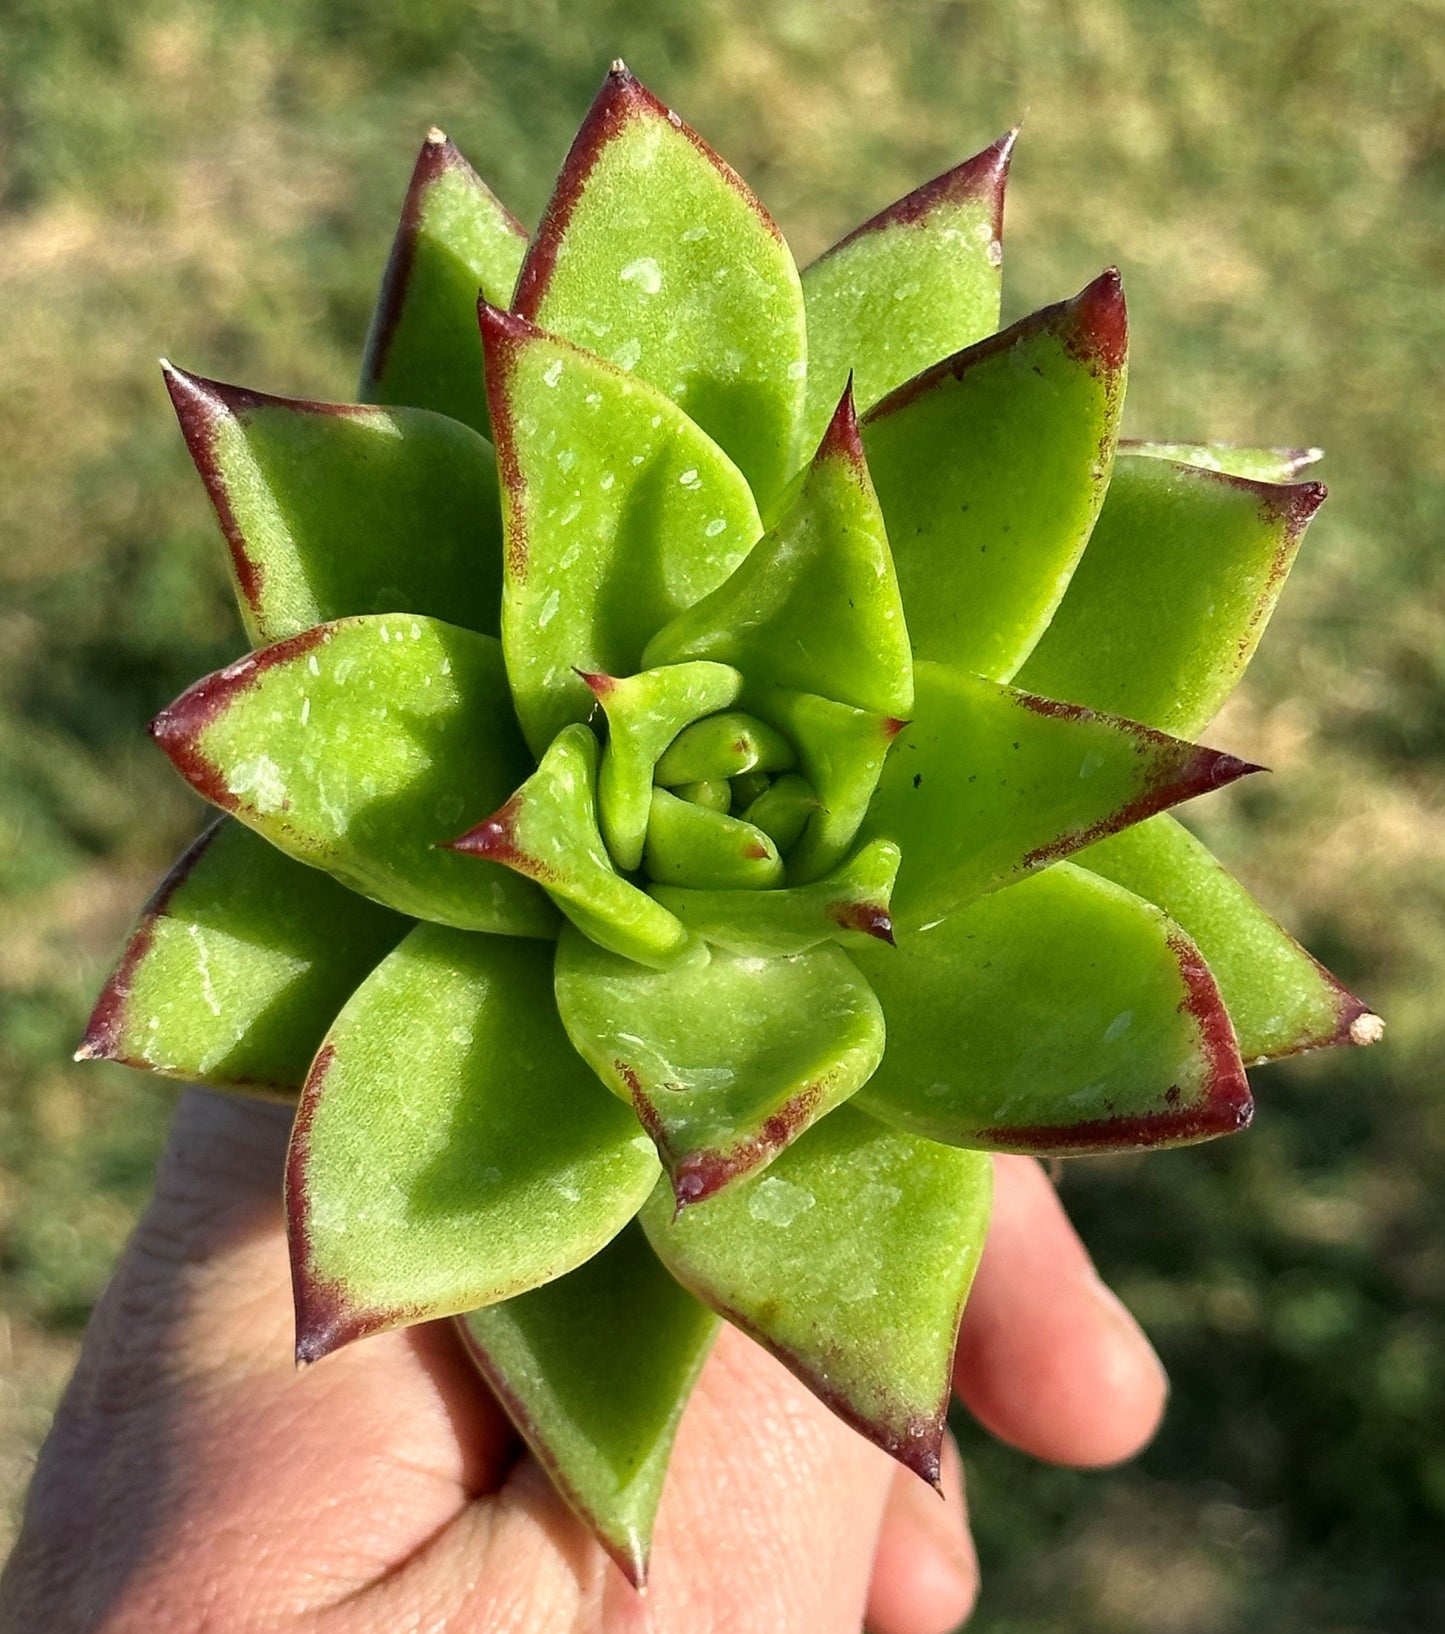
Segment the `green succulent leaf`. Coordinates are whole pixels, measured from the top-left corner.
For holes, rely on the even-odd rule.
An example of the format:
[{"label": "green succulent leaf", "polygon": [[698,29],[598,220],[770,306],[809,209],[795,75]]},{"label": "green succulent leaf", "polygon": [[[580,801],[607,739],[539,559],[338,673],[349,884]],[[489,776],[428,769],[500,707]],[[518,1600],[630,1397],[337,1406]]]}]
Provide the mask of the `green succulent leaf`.
[{"label": "green succulent leaf", "polygon": [[789,883],[806,884],[836,868],[851,848],[878,784],[884,761],[904,722],[813,695],[771,689],[745,694],[745,701],[797,746],[802,778],[815,797],[815,806],[787,861]]},{"label": "green succulent leaf", "polygon": [[912,659],[882,515],[869,476],[849,386],[845,390],[802,485],[777,525],[758,542],[725,583],[681,614],[650,642],[643,661],[659,665],[689,658],[727,662],[744,674],[752,688],[785,688],[820,695],[876,713],[905,715],[912,706]]},{"label": "green succulent leaf", "polygon": [[1190,734],[1204,729],[1243,672],[1266,626],[1308,523],[1326,494],[1318,482],[1281,486],[1138,455],[1119,458],[1092,539],[1047,630],[1018,675],[1018,684],[1040,693],[1131,716],[1167,731]]},{"label": "green succulent leaf", "polygon": [[561,726],[587,718],[595,702],[582,673],[629,676],[641,667],[642,650],[659,628],[726,579],[762,532],[754,501],[743,476],[718,447],[665,396],[647,384],[510,314],[484,307],[481,316],[497,450],[505,493],[502,635],[519,720],[538,757]]},{"label": "green succulent leaf", "polygon": [[645,875],[656,884],[695,885],[698,889],[751,892],[781,885],[784,875],[783,862],[772,839],[750,823],[677,796],[664,789],[654,789],[643,863]]},{"label": "green succulent leaf", "polygon": [[882,774],[863,832],[893,840],[901,847],[902,864],[893,900],[895,923],[911,930],[944,917],[957,907],[1120,829],[1260,768],[1123,718],[1038,697],[936,664],[919,664],[915,719],[904,728]]},{"label": "green succulent leaf", "polygon": [[929,370],[883,399],[865,417],[862,427],[868,462],[886,522],[915,657],[955,665],[1000,680],[1010,680],[1045,629],[1084,548],[1108,485],[1126,376],[1127,324],[1118,273],[1108,271],[1071,301],[1044,309]]},{"label": "green succulent leaf", "polygon": [[809,341],[807,425],[810,441],[819,438],[851,370],[857,403],[863,411],[929,366],[987,337],[997,329],[1001,294],[1002,226],[1007,171],[1017,131],[1013,129],[979,154],[913,191],[850,233],[802,272]]},{"label": "green succulent leaf", "polygon": [[569,930],[557,944],[556,991],[561,1018],[575,1047],[614,1093],[631,1106],[657,1145],[679,1208],[699,1201],[776,1158],[808,1125],[855,1092],[876,1068],[884,1046],[882,1013],[866,982],[842,950],[825,944],[787,958],[758,959],[711,948],[707,957],[665,972],[644,971]]},{"label": "green succulent leaf", "polygon": [[551,997],[551,949],[538,944],[421,925],[377,968],[342,1010],[317,1057],[302,1094],[288,1159],[287,1188],[299,1360],[311,1361],[364,1334],[494,1304],[561,1276],[599,1252],[635,1214],[658,1176],[656,1158],[633,1117],[602,1090],[566,1041]]},{"label": "green succulent leaf", "polygon": [[285,1096],[298,1092],[325,1032],[355,987],[407,932],[412,922],[338,885],[322,872],[299,865],[233,820],[222,819],[208,828],[177,862],[148,902],[94,1008],[77,1059],[105,1059],[208,1085]]},{"label": "green succulent leaf", "polygon": [[744,819],[762,829],[782,851],[790,851],[795,845],[819,806],[818,797],[807,782],[796,775],[788,774],[769,782],[755,792],[741,778],[733,780],[731,788],[733,798],[744,797]]},{"label": "green succulent leaf", "polygon": [[557,918],[540,890],[526,880],[439,849],[470,812],[494,810],[526,773],[528,759],[510,707],[500,645],[491,637],[422,617],[378,615],[327,623],[252,654],[195,684],[152,723],[151,733],[194,789],[296,859],[324,869],[353,889],[415,918],[521,936],[554,935]]},{"label": "green succulent leaf", "polygon": [[846,1106],[834,1111],[778,1157],[765,1174],[745,1179],[714,1198],[674,1216],[666,1190],[659,1187],[642,1212],[641,1221],[660,1259],[687,1289],[773,1352],[840,1416],[923,1478],[936,1484],[958,1323],[983,1245],[990,1207],[992,1171],[988,1156],[927,1142]]},{"label": "green succulent leaf", "polygon": [[1120,453],[1175,462],[1262,482],[1291,483],[1298,473],[1323,458],[1323,450],[1319,448],[1254,447],[1215,443],[1181,443],[1120,438],[1118,448]]},{"label": "green succulent leaf", "polygon": [[339,617],[376,612],[415,612],[495,635],[499,627],[501,538],[495,461],[488,443],[463,424],[420,409],[337,405],[275,397],[195,376],[166,364],[164,377],[189,449],[207,489],[227,544],[242,617],[254,644],[270,643]]},{"label": "green succulent leaf", "polygon": [[860,1109],[932,1140],[994,1150],[1069,1154],[1182,1144],[1234,1132],[1248,1124],[1252,1111],[1249,1089],[1224,1003],[1197,947],[1161,910],[1077,867],[1062,863],[972,903],[890,949],[856,954],[885,1011],[889,1044],[882,1065],[857,1098]]},{"label": "green succulent leaf", "polygon": [[810,885],[763,891],[705,890],[654,885],[651,894],[671,910],[688,929],[712,944],[738,954],[768,958],[799,953],[830,939],[851,947],[866,947],[871,940],[893,941],[889,903],[900,860],[898,848],[883,840],[874,840],[836,872]]},{"label": "green succulent leaf", "polygon": [[434,409],[486,436],[490,435],[481,346],[474,321],[478,290],[492,305],[509,305],[529,236],[480,179],[452,143],[435,129],[425,141],[413,172],[368,337],[360,387],[362,401]]},{"label": "green succulent leaf", "polygon": [[673,963],[689,941],[685,928],[667,910],[615,871],[605,848],[598,822],[596,796],[599,749],[595,737],[587,727],[573,724],[558,734],[535,772],[497,813],[449,844],[451,851],[493,862],[541,885],[563,913],[595,940],[628,959],[659,966]]},{"label": "green succulent leaf", "polygon": [[1261,1062],[1325,1046],[1375,1043],[1383,1033],[1383,1022],[1292,939],[1184,827],[1165,815],[1091,845],[1076,858],[1080,865],[1156,904],[1185,930],[1201,951],[1226,1003],[1245,1061]]},{"label": "green succulent leaf", "polygon": [[570,1504],[635,1586],[644,1583],[655,1517],[676,1429],[717,1330],[717,1319],[678,1285],[659,1263],[638,1226],[631,1224],[593,1258],[566,1275],[532,1291],[459,1318],[459,1326],[472,1355],[521,1435]]},{"label": "green succulent leaf", "polygon": [[667,788],[698,780],[727,780],[754,770],[765,773],[790,768],[797,758],[791,745],[781,733],[741,711],[729,711],[701,719],[683,730],[657,761],[654,774],[657,782]]},{"label": "green succulent leaf", "polygon": [[764,503],[781,488],[795,469],[805,392],[806,344],[803,298],[797,271],[780,231],[736,173],[620,64],[614,65],[577,135],[518,281],[514,310],[542,328],[597,353],[664,393],[726,451]]},{"label": "green succulent leaf", "polygon": [[742,677],[727,666],[705,663],[676,664],[623,678],[597,674],[582,675],[607,716],[608,736],[598,779],[598,804],[601,829],[609,851],[618,868],[631,872],[640,865],[651,805],[654,772],[658,759],[681,730],[697,719],[725,709],[741,695]]}]

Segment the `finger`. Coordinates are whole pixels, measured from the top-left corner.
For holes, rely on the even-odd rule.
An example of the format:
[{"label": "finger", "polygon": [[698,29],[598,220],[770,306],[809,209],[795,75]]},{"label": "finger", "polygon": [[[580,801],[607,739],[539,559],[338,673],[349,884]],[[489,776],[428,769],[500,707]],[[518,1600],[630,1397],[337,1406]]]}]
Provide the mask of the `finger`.
[{"label": "finger", "polygon": [[945,1634],[963,1622],[971,1611],[978,1589],[978,1564],[968,1524],[961,1460],[951,1434],[944,1437],[941,1478],[942,1498],[911,1472],[901,1468],[895,1472],[879,1536],[867,1606],[867,1627],[874,1634]]},{"label": "finger", "polygon": [[1150,1344],[1123,1305],[1100,1281],[1047,1176],[1033,1159],[1005,1156],[996,1159],[995,1207],[989,1235],[962,1328],[955,1369],[955,1388],[976,1418],[999,1439],[1053,1462],[1089,1467],[1114,1463],[1138,1452],[1157,1430],[1167,1395],[1167,1378]]},{"label": "finger", "polygon": [[639,1596],[578,1525],[531,1458],[523,1461],[497,1498],[480,1504],[388,1584],[376,1608],[380,1626],[410,1627],[426,1608],[458,1596],[455,1627],[526,1627],[535,1634],[672,1634],[683,1628],[768,1630],[768,1634],[856,1634],[862,1622],[874,1551],[895,1464],[840,1421],[778,1363],[738,1331],[725,1325],[682,1420],[661,1505],[646,1596]]}]

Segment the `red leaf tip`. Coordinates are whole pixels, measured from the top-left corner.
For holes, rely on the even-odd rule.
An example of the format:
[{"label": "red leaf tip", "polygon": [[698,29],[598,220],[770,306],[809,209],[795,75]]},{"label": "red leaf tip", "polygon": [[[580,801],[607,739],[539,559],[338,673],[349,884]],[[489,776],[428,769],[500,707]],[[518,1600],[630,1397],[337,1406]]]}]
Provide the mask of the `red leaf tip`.
[{"label": "red leaf tip", "polygon": [[590,672],[574,666],[574,672],[588,687],[599,701],[605,699],[618,685],[617,679],[603,672]]},{"label": "red leaf tip", "polygon": [[1080,361],[1097,363],[1107,371],[1116,372],[1123,368],[1127,355],[1128,334],[1127,311],[1119,268],[1110,266],[1065,306],[1070,334],[1068,344],[1069,353]]},{"label": "red leaf tip", "polygon": [[897,946],[890,912],[886,906],[868,902],[855,902],[835,905],[829,915],[843,928],[857,931],[875,938],[892,946]]},{"label": "red leaf tip", "polygon": [[836,458],[846,459],[852,466],[860,469],[866,467],[866,458],[860,433],[853,391],[853,374],[850,370],[844,389],[815,456],[815,463]]}]

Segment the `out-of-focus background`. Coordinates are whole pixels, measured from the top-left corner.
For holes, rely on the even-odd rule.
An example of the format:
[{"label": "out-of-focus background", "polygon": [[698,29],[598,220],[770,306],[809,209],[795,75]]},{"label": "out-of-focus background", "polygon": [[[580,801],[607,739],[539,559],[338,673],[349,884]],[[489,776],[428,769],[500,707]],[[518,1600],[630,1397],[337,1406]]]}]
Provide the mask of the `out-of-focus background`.
[{"label": "out-of-focus background", "polygon": [[1047,1471],[962,1427],[987,1581],[977,1626],[991,1634],[1418,1634],[1445,1626],[1445,1091],[1440,1071],[1445,1020],[1445,412],[1445,13],[1437,0],[792,0],[589,0],[225,0],[6,0],[0,11],[0,1305],[0,1543],[4,1543],[90,1305],[144,1196],[173,1091],[125,1070],[68,1063],[90,998],[141,897],[202,816],[140,728],[188,682],[241,651],[218,535],[172,422],[155,357],[282,393],[346,399],[414,148],[440,122],[518,213],[531,221],[608,60],[619,52],[750,178],[807,260],[842,230],[1027,115],[1007,212],[1006,319],[1075,290],[1110,261],[1123,266],[1135,332],[1128,429],[1137,435],[1324,444],[1331,490],[1259,660],[1210,738],[1275,770],[1197,809],[1196,825],[1291,928],[1390,1019],[1388,1043],[1259,1073],[1255,1131],[1210,1149],[1070,1166],[1063,1189],[1098,1259],[1157,1341],[1176,1383],[1166,1430],[1135,1467],[1091,1476]]}]

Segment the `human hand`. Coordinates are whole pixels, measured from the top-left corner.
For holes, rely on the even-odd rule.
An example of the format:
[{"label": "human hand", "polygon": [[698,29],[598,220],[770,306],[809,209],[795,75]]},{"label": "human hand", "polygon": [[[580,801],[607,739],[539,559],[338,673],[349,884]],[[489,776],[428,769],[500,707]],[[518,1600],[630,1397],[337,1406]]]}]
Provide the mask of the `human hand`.
[{"label": "human hand", "polygon": [[[3,1634],[666,1634],[842,1634],[866,1624],[878,1634],[939,1634],[967,1615],[978,1585],[956,1448],[945,1441],[943,1500],[834,1417],[761,1348],[725,1325],[684,1417],[659,1515],[649,1591],[637,1596],[556,1495],[467,1361],[449,1323],[371,1337],[298,1377],[290,1365],[293,1323],[279,1186],[290,1111],[196,1091],[182,1099],[152,1201],[99,1305],[35,1477],[22,1534],[0,1586]],[[1031,1159],[999,1158],[994,1220],[961,1335],[954,1381],[965,1404],[999,1438],[1052,1461],[1094,1466],[1130,1456],[1155,1430],[1166,1381],[1142,1333],[1097,1278],[1048,1181]]]}]

